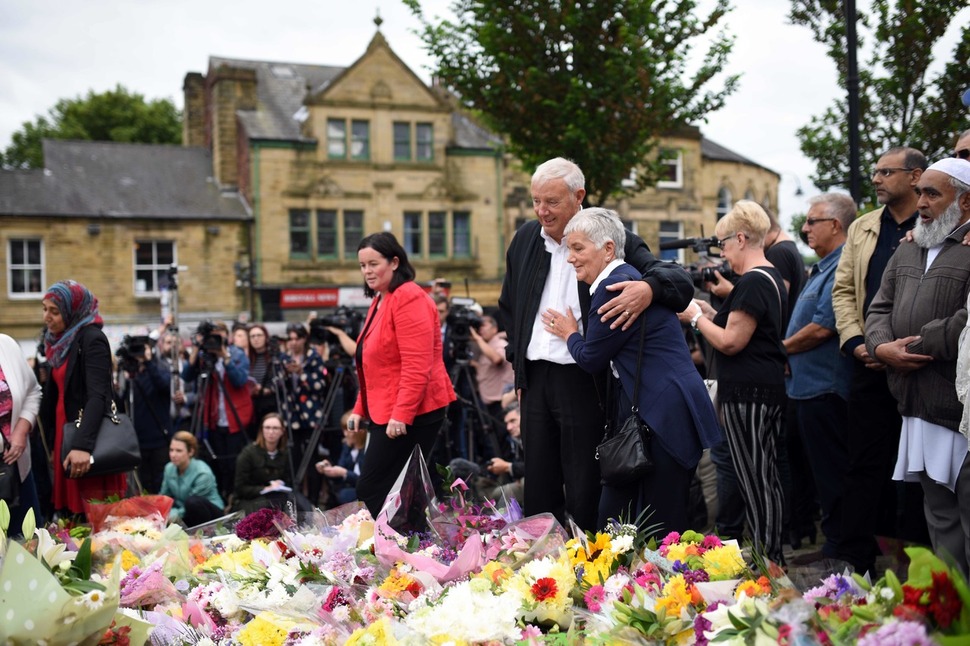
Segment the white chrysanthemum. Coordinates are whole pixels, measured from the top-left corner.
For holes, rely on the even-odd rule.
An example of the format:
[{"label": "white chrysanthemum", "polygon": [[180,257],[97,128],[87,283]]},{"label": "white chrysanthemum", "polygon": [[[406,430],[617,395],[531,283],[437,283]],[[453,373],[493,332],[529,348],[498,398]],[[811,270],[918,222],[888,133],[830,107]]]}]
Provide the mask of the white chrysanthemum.
[{"label": "white chrysanthemum", "polygon": [[[486,585],[485,589],[466,581],[453,586],[437,605],[426,606],[407,616],[404,620],[405,624],[429,640],[436,638],[447,638],[460,642],[514,641],[520,637],[520,631],[515,624],[521,600],[518,595],[507,593],[494,595]],[[461,621],[456,621],[456,617],[461,617]]]},{"label": "white chrysanthemum", "polygon": [[611,539],[611,550],[616,554],[622,554],[632,549],[633,545],[634,537],[624,534]]},{"label": "white chrysanthemum", "polygon": [[228,618],[239,612],[238,597],[227,587],[223,586],[219,586],[215,591],[210,600],[210,604],[224,617]]},{"label": "white chrysanthemum", "polygon": [[347,622],[350,618],[350,608],[344,605],[340,605],[335,607],[331,613],[335,620],[339,622]]}]

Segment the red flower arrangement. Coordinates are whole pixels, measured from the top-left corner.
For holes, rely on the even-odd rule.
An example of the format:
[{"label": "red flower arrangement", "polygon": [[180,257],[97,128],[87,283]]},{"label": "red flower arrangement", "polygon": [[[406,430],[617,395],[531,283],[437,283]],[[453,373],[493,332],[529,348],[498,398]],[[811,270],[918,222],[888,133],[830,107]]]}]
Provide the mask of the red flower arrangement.
[{"label": "red flower arrangement", "polygon": [[235,527],[235,533],[242,540],[252,540],[260,538],[269,538],[273,539],[281,537],[280,526],[286,528],[292,526],[293,522],[288,515],[279,510],[271,508],[262,508],[248,515],[238,522]]}]

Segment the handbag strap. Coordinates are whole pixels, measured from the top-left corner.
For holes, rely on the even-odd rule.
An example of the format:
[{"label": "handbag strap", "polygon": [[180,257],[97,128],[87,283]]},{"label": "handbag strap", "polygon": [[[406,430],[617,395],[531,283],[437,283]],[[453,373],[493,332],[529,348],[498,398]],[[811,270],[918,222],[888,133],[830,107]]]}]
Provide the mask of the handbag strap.
[{"label": "handbag strap", "polygon": [[641,329],[639,347],[637,358],[637,363],[632,401],[631,411],[634,413],[638,413],[638,397],[641,373],[641,369],[645,342],[645,335],[646,327],[645,323],[641,321]]},{"label": "handbag strap", "polygon": [[751,271],[757,272],[767,277],[774,288],[778,299],[781,316],[781,320],[784,321],[785,313],[781,297],[780,290],[775,280],[768,272],[761,268],[755,267]]}]

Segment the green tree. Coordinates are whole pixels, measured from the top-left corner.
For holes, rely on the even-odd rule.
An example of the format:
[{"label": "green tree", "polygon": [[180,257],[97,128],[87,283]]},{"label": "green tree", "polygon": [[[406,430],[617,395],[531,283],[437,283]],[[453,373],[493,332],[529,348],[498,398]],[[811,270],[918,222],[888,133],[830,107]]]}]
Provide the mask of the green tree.
[{"label": "green tree", "polygon": [[[871,171],[882,152],[893,146],[908,146],[922,150],[930,160],[949,154],[956,134],[966,127],[966,110],[961,101],[961,94],[970,84],[970,25],[954,18],[968,6],[966,0],[872,0],[868,11],[858,11],[860,154],[861,172],[864,177]],[[848,99],[843,95],[830,107],[797,131],[803,153],[817,164],[813,180],[821,189],[835,184],[847,186],[850,172],[847,127]],[[846,87],[847,73],[846,29],[842,0],[793,0],[789,17],[794,24],[809,27],[816,41],[827,47],[828,55],[834,62],[841,87]],[[935,74],[929,69],[934,63],[933,50],[951,24],[963,24],[949,61]],[[863,181],[864,201],[875,203],[875,195],[870,182]]]},{"label": "green tree", "polygon": [[[529,169],[555,155],[570,158],[584,168],[590,200],[595,203],[623,190],[621,182],[637,169],[637,190],[655,181],[659,171],[657,137],[674,132],[681,126],[703,120],[706,114],[722,107],[726,97],[736,88],[738,76],[727,76],[718,84],[734,40],[722,30],[712,34],[728,10],[728,0],[718,0],[709,15],[699,19],[694,0],[519,0],[512,2],[454,0],[450,8],[455,20],[426,19],[417,0],[404,0],[421,22],[420,35],[436,65],[434,73],[465,107],[478,115],[486,125],[506,138],[509,150]],[[687,59],[700,38],[710,38],[703,57]],[[688,72],[689,63],[697,68]]]},{"label": "green tree", "polygon": [[40,115],[32,122],[25,122],[21,129],[12,134],[12,142],[0,155],[0,162],[5,168],[43,168],[42,142],[43,138],[148,143],[180,143],[182,134],[181,113],[169,99],[145,100],[143,95],[130,92],[119,84],[115,89],[100,93],[90,91],[86,97],[59,100],[46,116]]}]

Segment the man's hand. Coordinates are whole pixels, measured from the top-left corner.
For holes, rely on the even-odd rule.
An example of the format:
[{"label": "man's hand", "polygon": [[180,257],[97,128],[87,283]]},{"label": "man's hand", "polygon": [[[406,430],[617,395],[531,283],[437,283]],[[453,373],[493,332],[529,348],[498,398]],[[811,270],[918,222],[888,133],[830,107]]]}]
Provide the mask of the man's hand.
[{"label": "man's hand", "polygon": [[920,336],[910,336],[890,342],[881,344],[875,348],[876,358],[899,372],[909,372],[921,368],[931,361],[933,357],[926,355],[912,354],[906,349],[909,344],[920,339]]},{"label": "man's hand", "polygon": [[506,474],[511,474],[511,463],[501,458],[495,457],[490,460],[487,465],[487,470],[493,474],[497,475]]},{"label": "man's hand", "polygon": [[860,343],[853,351],[853,355],[855,359],[863,363],[865,367],[874,370],[884,370],[886,365],[872,358],[869,354],[865,345]]},{"label": "man's hand", "polygon": [[611,319],[616,319],[610,324],[610,329],[615,329],[621,325],[623,330],[627,330],[643,311],[652,303],[653,293],[652,289],[646,281],[640,280],[636,281],[624,281],[605,287],[609,291],[623,291],[598,309],[597,313],[601,315],[601,322],[605,323]]}]

